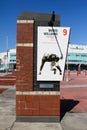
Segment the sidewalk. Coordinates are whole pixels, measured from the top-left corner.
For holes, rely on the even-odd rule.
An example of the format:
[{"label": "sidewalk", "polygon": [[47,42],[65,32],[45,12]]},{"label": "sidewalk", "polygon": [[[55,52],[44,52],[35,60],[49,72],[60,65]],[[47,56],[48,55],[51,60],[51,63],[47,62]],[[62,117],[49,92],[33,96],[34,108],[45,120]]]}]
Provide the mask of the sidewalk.
[{"label": "sidewalk", "polygon": [[[22,122],[16,122],[16,118],[15,109],[16,105],[15,107],[16,103],[15,105],[15,86],[4,86],[7,90],[1,94],[0,95],[0,130],[49,130],[47,129],[51,130],[55,130],[59,129],[57,130],[62,130],[60,123],[38,123],[40,122],[36,123]],[[0,86],[0,88],[2,88],[4,87],[2,86]]]},{"label": "sidewalk", "polygon": [[[57,123],[43,123],[43,122],[41,123],[37,122],[39,123],[31,122],[33,123],[29,122],[16,122],[15,105],[15,86],[9,86],[7,90],[1,94],[0,95],[0,130],[49,130],[47,129],[52,130],[87,130],[87,112],[81,113],[73,113],[69,111],[68,111],[64,113],[62,113],[63,117],[62,115],[61,122]],[[65,108],[66,107],[62,108],[65,109]],[[5,86],[4,87],[5,89]]]},{"label": "sidewalk", "polygon": [[87,130],[87,113],[68,113],[70,112],[66,113],[62,121],[61,122],[62,127],[63,129],[61,130]]},{"label": "sidewalk", "polygon": [[70,77],[67,78],[69,78],[68,81],[62,81],[60,86],[61,100],[61,110],[62,116],[61,125],[63,129],[64,130],[87,130],[87,124],[86,126],[87,118],[87,75],[86,75],[83,73],[81,73],[81,74],[77,76],[74,72],[74,74],[71,73]]},{"label": "sidewalk", "polygon": [[60,124],[61,123],[23,123],[19,122],[19,124],[17,121],[14,125],[12,130],[62,130],[62,128]]},{"label": "sidewalk", "polygon": [[[10,130],[11,127],[16,118],[15,115],[15,86],[7,86],[9,87],[5,86],[4,87],[4,88],[8,89],[4,92],[0,94],[0,130]],[[0,88],[3,88],[3,86],[0,86]]]},{"label": "sidewalk", "polygon": [[16,122],[15,123],[12,130],[87,130],[87,113],[68,113],[70,112],[66,113],[63,119],[62,119],[61,123],[30,123]]}]

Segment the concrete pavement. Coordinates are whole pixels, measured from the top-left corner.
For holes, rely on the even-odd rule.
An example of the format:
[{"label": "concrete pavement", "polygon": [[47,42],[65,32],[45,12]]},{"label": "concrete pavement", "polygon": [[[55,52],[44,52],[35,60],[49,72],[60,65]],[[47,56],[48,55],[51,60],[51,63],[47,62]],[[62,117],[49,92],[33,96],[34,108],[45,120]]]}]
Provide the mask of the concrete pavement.
[{"label": "concrete pavement", "polygon": [[63,130],[87,130],[87,113],[68,113],[70,112],[66,113],[62,121],[61,122],[61,123]]},{"label": "concrete pavement", "polygon": [[70,112],[66,113],[62,120],[61,119],[61,123],[25,123],[21,122],[23,123],[19,122],[16,122],[14,125],[12,130],[49,130],[47,129],[52,130],[87,130],[87,113],[68,113]]},{"label": "concrete pavement", "polygon": [[[8,86],[8,89],[4,92],[1,94],[0,95],[0,130],[49,130],[47,129],[52,130],[87,130],[87,112],[83,113],[70,113],[70,111],[68,111],[65,113],[64,113],[60,123],[46,123],[36,122],[38,123],[32,122],[16,122],[15,107],[15,86]],[[7,88],[5,85],[4,88],[6,87]]]},{"label": "concrete pavement", "polygon": [[0,90],[2,88],[6,88],[7,90],[1,94],[0,95],[0,130],[10,130],[11,127],[16,118],[15,115],[15,86],[0,86]]},{"label": "concrete pavement", "polygon": [[16,122],[14,125],[12,130],[62,130],[60,123],[26,123]]}]

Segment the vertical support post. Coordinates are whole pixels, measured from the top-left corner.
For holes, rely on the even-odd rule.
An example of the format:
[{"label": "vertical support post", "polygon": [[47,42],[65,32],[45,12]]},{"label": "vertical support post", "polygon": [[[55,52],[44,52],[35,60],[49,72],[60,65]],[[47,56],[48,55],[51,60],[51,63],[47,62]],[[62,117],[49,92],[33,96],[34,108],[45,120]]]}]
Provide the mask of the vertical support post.
[{"label": "vertical support post", "polygon": [[6,69],[6,73],[8,73],[8,36],[6,36],[6,46],[7,58],[7,62]]},{"label": "vertical support post", "polygon": [[69,81],[68,72],[68,53],[67,55],[67,63],[66,61],[67,65],[66,63],[67,67],[67,74],[66,81],[68,82]]}]

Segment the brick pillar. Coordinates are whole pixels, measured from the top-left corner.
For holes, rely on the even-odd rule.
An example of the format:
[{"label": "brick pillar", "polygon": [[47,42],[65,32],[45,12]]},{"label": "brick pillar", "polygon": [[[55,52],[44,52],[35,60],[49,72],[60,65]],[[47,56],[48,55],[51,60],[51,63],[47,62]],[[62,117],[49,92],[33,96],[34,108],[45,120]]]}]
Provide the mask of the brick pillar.
[{"label": "brick pillar", "polygon": [[[33,90],[33,28],[34,24],[33,26],[34,21],[32,20],[17,20],[17,61],[16,68],[17,72],[16,83],[16,115],[26,115],[26,111],[28,116],[29,114],[30,116],[30,111],[25,110],[26,106],[26,102],[25,98],[26,96],[22,93],[24,92],[28,92]],[[20,94],[21,91],[21,96]]]},{"label": "brick pillar", "polygon": [[17,20],[17,61],[16,68],[17,72],[16,85],[16,114],[17,120],[23,121],[27,120],[28,121],[58,121],[58,117],[60,116],[60,91],[40,91],[42,90],[35,91],[34,88],[34,83],[33,79],[34,75],[33,76],[34,70],[34,58],[37,58],[32,54],[34,54],[33,49],[34,51],[34,40],[33,42],[34,36],[34,20]]}]

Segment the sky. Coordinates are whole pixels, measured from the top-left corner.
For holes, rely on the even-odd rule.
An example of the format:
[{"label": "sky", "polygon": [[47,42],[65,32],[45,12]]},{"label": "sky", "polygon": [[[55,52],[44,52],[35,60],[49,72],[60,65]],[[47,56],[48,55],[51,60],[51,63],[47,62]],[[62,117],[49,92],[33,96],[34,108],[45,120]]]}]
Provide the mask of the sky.
[{"label": "sky", "polygon": [[32,12],[49,13],[51,14],[53,10],[54,12],[55,10],[55,14],[59,14],[60,16],[60,26],[63,27],[69,27],[71,28],[70,39],[70,43],[75,44],[83,44],[87,45],[87,31],[86,33],[87,27],[87,0],[42,0],[44,1],[40,0],[0,0],[0,52],[6,51],[8,49],[15,48],[16,46],[16,38],[17,32],[16,34],[17,26],[17,18],[23,11]]}]

